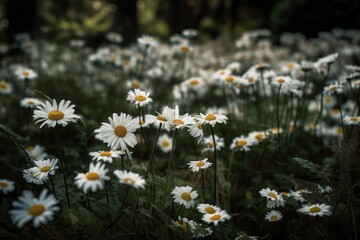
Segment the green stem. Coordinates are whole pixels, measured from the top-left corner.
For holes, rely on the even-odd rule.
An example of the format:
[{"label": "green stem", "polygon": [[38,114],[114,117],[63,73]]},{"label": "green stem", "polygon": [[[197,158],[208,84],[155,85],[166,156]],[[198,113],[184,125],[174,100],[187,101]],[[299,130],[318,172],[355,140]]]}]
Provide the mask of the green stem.
[{"label": "green stem", "polygon": [[151,166],[153,169],[152,161],[155,151],[158,139],[161,131],[162,125],[162,123],[160,123],[159,126],[153,147],[149,158],[148,165],[146,170],[145,179],[147,179],[149,170]]},{"label": "green stem", "polygon": [[52,188],[55,198],[56,197],[56,193],[53,180],[52,175],[49,174],[49,176]]},{"label": "green stem", "polygon": [[214,152],[214,184],[213,201],[213,205],[216,205],[217,191],[217,150],[215,137],[214,132],[212,125],[210,125],[212,137],[213,138]]},{"label": "green stem", "polygon": [[202,183],[202,202],[205,203],[205,195],[204,180],[204,171],[205,170],[201,169],[201,173]]},{"label": "green stem", "polygon": [[279,106],[280,92],[282,85],[280,84],[278,89],[276,101],[276,105],[277,121],[277,132],[278,130],[277,137],[278,149],[277,153],[279,154],[280,150],[280,136],[281,138],[280,129],[280,123]]}]

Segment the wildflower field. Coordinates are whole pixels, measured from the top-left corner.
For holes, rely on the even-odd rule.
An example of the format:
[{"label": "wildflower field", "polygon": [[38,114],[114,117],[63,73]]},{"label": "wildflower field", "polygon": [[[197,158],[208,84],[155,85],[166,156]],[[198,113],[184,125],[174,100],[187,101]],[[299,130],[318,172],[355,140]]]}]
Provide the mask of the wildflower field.
[{"label": "wildflower field", "polygon": [[0,46],[0,189],[0,239],[358,239],[360,226],[360,153],[359,148],[360,126],[360,31],[336,29],[330,32],[320,32],[317,38],[307,39],[302,34],[285,33],[275,42],[269,30],[245,31],[239,39],[222,38],[204,42],[197,39],[201,32],[189,29],[169,39],[160,39],[155,36],[143,35],[130,44],[123,43],[123,36],[113,31],[105,35],[100,46],[96,48],[87,46],[86,37],[57,42],[31,38],[28,34],[17,34],[15,44]]}]

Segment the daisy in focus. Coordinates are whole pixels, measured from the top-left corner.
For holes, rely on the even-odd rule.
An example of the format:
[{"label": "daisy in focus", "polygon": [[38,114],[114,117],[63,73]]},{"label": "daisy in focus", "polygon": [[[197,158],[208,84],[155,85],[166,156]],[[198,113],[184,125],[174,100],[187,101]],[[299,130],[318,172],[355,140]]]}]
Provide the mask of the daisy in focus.
[{"label": "daisy in focus", "polygon": [[45,224],[53,220],[55,212],[60,210],[60,207],[58,206],[58,202],[53,195],[47,195],[47,189],[45,189],[40,193],[39,198],[35,198],[32,192],[25,190],[21,196],[15,201],[11,204],[15,207],[11,210],[9,212],[11,216],[12,222],[17,225],[18,228],[22,228],[27,222],[32,221],[32,225],[37,228],[42,224]]},{"label": "daisy in focus", "polygon": [[52,104],[48,101],[37,106],[38,110],[34,110],[34,113],[33,118],[38,121],[34,124],[41,123],[40,127],[41,129],[44,125],[48,125],[50,127],[54,127],[59,124],[63,126],[64,127],[70,122],[76,122],[76,118],[80,118],[79,116],[74,114],[74,109],[75,105],[70,105],[71,101],[67,101],[63,100],[60,101],[59,105],[58,105],[56,100],[54,98]]},{"label": "daisy in focus", "polygon": [[127,97],[127,100],[131,102],[129,103],[133,103],[136,105],[140,107],[142,107],[153,101],[152,98],[149,97],[150,93],[150,92],[141,91],[140,89],[129,90]]},{"label": "daisy in focus", "polygon": [[116,151],[99,151],[95,152],[90,152],[89,155],[92,156],[92,160],[95,161],[100,161],[112,163],[113,162],[113,158],[119,158],[120,156],[118,152]]},{"label": "daisy in focus", "polygon": [[265,221],[266,220],[270,222],[273,222],[280,221],[283,217],[281,213],[281,212],[275,210],[271,210],[273,211],[268,212],[265,217]]},{"label": "daisy in focus", "polygon": [[0,179],[0,192],[4,193],[2,194],[7,194],[13,191],[14,191],[15,187],[15,183],[12,181],[5,179]]},{"label": "daisy in focus", "polygon": [[105,181],[110,179],[110,177],[106,176],[106,175],[108,171],[102,163],[98,162],[97,162],[95,166],[93,163],[90,163],[88,172],[84,174],[85,173],[79,173],[75,178],[75,185],[85,193],[89,192],[90,191],[94,192],[98,190],[99,189],[103,189],[104,187]]},{"label": "daisy in focus", "polygon": [[330,216],[332,213],[330,209],[332,208],[328,205],[324,204],[312,204],[314,205],[304,206],[296,211],[298,211],[298,212],[312,216],[321,216],[319,217],[326,216]]},{"label": "daisy in focus", "polygon": [[198,209],[200,213],[207,214],[213,214],[217,212],[220,212],[222,209],[221,208],[210,204],[206,204],[202,203],[203,204],[198,204],[197,209]]},{"label": "daisy in focus", "polygon": [[140,188],[145,189],[145,181],[139,174],[131,172],[129,172],[125,170],[124,171],[120,170],[115,170],[114,173],[119,180],[120,183],[123,184],[134,187],[135,189]]},{"label": "daisy in focus", "polygon": [[271,188],[267,188],[259,191],[261,197],[266,197],[267,201],[267,208],[273,208],[286,205],[285,204],[285,201],[282,196],[283,195],[278,194],[278,192],[274,190],[269,189]]},{"label": "daisy in focus", "polygon": [[181,204],[179,205],[184,205],[186,209],[188,209],[194,205],[195,203],[194,199],[196,199],[198,195],[197,191],[193,191],[192,187],[188,186],[182,186],[178,187],[175,187],[171,193],[172,195],[173,193],[174,202]]},{"label": "daisy in focus", "polygon": [[208,162],[207,163],[208,158],[205,158],[205,159],[197,161],[191,161],[188,163],[187,164],[193,173],[194,172],[198,172],[201,168],[201,170],[206,169],[212,165],[212,163]]},{"label": "daisy in focus", "polygon": [[222,124],[226,124],[226,122],[228,119],[225,115],[219,114],[217,114],[209,113],[205,115],[201,113],[199,113],[201,114],[195,117],[198,121],[198,123],[202,125],[205,124],[209,124],[213,127],[214,127],[216,123]]},{"label": "daisy in focus", "polygon": [[187,113],[183,115],[180,115],[179,112],[179,108],[177,104],[175,108],[176,109],[167,108],[163,115],[168,121],[167,122],[167,127],[172,130],[177,129],[181,129],[192,124],[193,122],[193,118]]},{"label": "daisy in focus", "polygon": [[33,168],[34,173],[34,177],[35,177],[41,180],[45,180],[47,179],[49,174],[52,175],[56,174],[55,173],[55,170],[59,168],[57,165],[58,159],[48,159],[46,160],[42,160],[34,161],[34,162],[36,166],[37,167]]},{"label": "daisy in focus", "polygon": [[231,219],[231,217],[225,210],[221,210],[223,211],[212,213],[214,214],[204,214],[202,218],[203,221],[209,224],[212,223],[213,223],[216,227],[219,222],[224,222]]},{"label": "daisy in focus", "polygon": [[25,182],[31,183],[36,185],[40,185],[44,183],[44,181],[40,179],[36,176],[35,177],[36,169],[34,168],[29,168],[31,169],[27,169],[23,170],[23,178],[27,181]]}]

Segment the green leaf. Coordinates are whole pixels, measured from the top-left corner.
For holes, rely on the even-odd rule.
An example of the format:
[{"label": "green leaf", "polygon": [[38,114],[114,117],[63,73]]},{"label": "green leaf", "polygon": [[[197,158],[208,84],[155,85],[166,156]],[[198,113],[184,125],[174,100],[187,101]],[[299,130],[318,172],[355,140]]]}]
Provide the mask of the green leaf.
[{"label": "green leaf", "polygon": [[298,158],[294,158],[294,160],[298,163],[304,168],[308,170],[313,173],[314,173],[318,176],[322,176],[322,175],[319,169],[320,169],[320,166],[314,163],[304,159]]}]

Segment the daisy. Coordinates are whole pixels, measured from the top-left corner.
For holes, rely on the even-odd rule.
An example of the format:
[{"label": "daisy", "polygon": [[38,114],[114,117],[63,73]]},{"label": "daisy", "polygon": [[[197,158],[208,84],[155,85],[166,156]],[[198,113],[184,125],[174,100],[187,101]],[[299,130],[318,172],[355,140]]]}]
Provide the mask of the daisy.
[{"label": "daisy", "polygon": [[341,82],[338,82],[331,84],[328,86],[324,87],[323,93],[326,95],[332,95],[334,93],[341,93],[343,88],[343,86]]},{"label": "daisy", "polygon": [[0,93],[3,94],[9,94],[11,93],[13,88],[12,85],[4,81],[0,81]]},{"label": "daisy", "polygon": [[283,195],[278,194],[278,192],[274,190],[269,189],[271,188],[267,188],[259,191],[259,192],[262,197],[266,197],[268,201],[267,202],[267,208],[273,208],[286,205],[285,204],[285,201],[282,196]]},{"label": "daisy", "polygon": [[266,132],[264,131],[254,131],[248,134],[250,135],[247,137],[255,143],[258,144],[266,139],[267,135],[266,137]]},{"label": "daisy", "polygon": [[23,80],[31,80],[37,77],[37,72],[36,74],[33,70],[29,69],[17,69],[19,70],[15,71],[15,75],[16,75],[18,79]]},{"label": "daisy", "polygon": [[120,170],[115,170],[114,173],[117,177],[118,178],[120,183],[123,184],[134,187],[135,188],[140,188],[144,189],[145,187],[145,181],[139,174],[131,172],[129,172],[125,170],[124,171]]},{"label": "daisy", "polygon": [[163,115],[168,121],[167,122],[167,127],[172,130],[177,129],[181,129],[192,124],[193,122],[193,118],[188,114],[180,115],[179,112],[179,108],[177,104],[175,108],[176,109],[167,108]]},{"label": "daisy", "polygon": [[20,103],[21,106],[27,108],[33,108],[41,104],[43,102],[40,99],[36,98],[25,98],[21,100]]},{"label": "daisy", "polygon": [[49,174],[52,175],[56,174],[55,173],[55,170],[59,168],[60,167],[56,166],[58,159],[49,159],[45,160],[39,160],[34,162],[37,168],[33,176],[41,180],[46,180]]},{"label": "daisy", "polygon": [[320,216],[320,217],[324,216],[328,216],[332,214],[331,210],[329,209],[332,208],[328,205],[324,204],[312,204],[314,205],[304,206],[296,211],[298,211],[298,212],[312,216]]},{"label": "daisy", "polygon": [[142,128],[148,128],[151,123],[152,125],[154,118],[154,116],[149,114],[146,114],[143,119],[142,115],[141,117],[136,117],[136,121],[137,121],[139,125],[141,125]]},{"label": "daisy", "polygon": [[121,34],[115,32],[111,32],[107,34],[106,35],[106,39],[111,42],[116,43],[121,43],[123,40],[123,38]]},{"label": "daisy", "polygon": [[172,195],[173,193],[174,202],[181,204],[179,205],[184,205],[187,210],[195,204],[194,198],[195,199],[198,195],[197,191],[193,191],[192,187],[188,186],[182,186],[178,187],[175,187],[171,193]]},{"label": "daisy", "polygon": [[214,127],[216,123],[225,124],[228,119],[225,115],[219,114],[208,113],[205,115],[201,113],[195,117],[201,125],[205,124],[209,124],[213,127]]},{"label": "daisy", "polygon": [[198,35],[198,31],[194,29],[185,29],[181,31],[181,33],[184,37],[189,38],[193,38],[197,36]]},{"label": "daisy", "polygon": [[324,96],[323,99],[323,106],[328,108],[332,108],[336,105],[337,101],[336,103],[336,98],[332,96]]},{"label": "daisy", "polygon": [[47,195],[47,189],[45,189],[40,193],[39,198],[35,198],[32,192],[27,190],[23,191],[23,194],[15,201],[11,204],[15,207],[11,210],[9,212],[11,216],[12,222],[17,225],[18,228],[22,228],[27,222],[32,221],[33,226],[37,228],[42,224],[46,224],[48,222],[53,220],[55,212],[61,210],[57,203],[59,203],[52,194]]},{"label": "daisy", "polygon": [[138,41],[139,45],[140,45],[144,47],[153,47],[157,45],[158,45],[158,41],[153,37],[146,35],[142,35],[144,36],[139,37],[137,41]]},{"label": "daisy", "polygon": [[207,163],[208,158],[205,158],[205,159],[197,161],[191,161],[188,163],[187,164],[193,173],[194,172],[198,172],[201,168],[201,170],[206,169],[212,165],[212,163],[208,162]]},{"label": "daisy", "polygon": [[23,176],[25,180],[29,183],[36,184],[36,185],[40,185],[44,183],[44,181],[39,179],[35,174],[37,169],[33,168],[29,168],[31,169],[27,169],[23,170]]},{"label": "daisy", "polygon": [[305,194],[311,193],[311,192],[305,189],[301,189],[297,191],[290,191],[290,192],[289,196],[293,197],[296,200],[301,202],[302,203],[306,202],[306,199],[302,196]]},{"label": "daisy", "polygon": [[181,83],[181,89],[185,91],[191,90],[198,91],[202,91],[200,90],[204,89],[205,83],[203,79],[194,77],[186,80]]},{"label": "daisy", "polygon": [[254,140],[254,139],[247,137],[241,136],[233,139],[231,146],[230,144],[230,149],[237,151],[250,151],[250,147],[256,143]]},{"label": "daisy", "polygon": [[314,63],[307,61],[301,61],[300,65],[302,70],[305,72],[313,70],[315,67],[314,68]]},{"label": "daisy", "polygon": [[149,97],[150,93],[150,92],[141,91],[140,89],[134,89],[134,91],[132,90],[129,91],[127,96],[127,100],[131,102],[129,103],[133,103],[138,106],[142,107],[153,101],[152,98]]},{"label": "daisy", "polygon": [[162,152],[167,153],[171,151],[172,149],[173,141],[174,140],[167,135],[168,134],[164,134],[160,136],[158,140],[157,145],[160,149]]},{"label": "daisy", "polygon": [[193,232],[193,231],[195,227],[195,222],[192,220],[190,220],[186,218],[182,218],[179,216],[177,221],[173,221],[173,223],[177,226],[182,227],[185,231],[189,231]]},{"label": "daisy", "polygon": [[85,173],[78,173],[78,174],[75,178],[75,185],[85,193],[89,192],[90,189],[93,192],[97,191],[97,189],[103,189],[105,181],[110,179],[110,177],[106,176],[106,175],[108,171],[102,163],[98,162],[97,162],[95,166],[93,163],[90,163],[88,172],[84,174]]},{"label": "daisy", "polygon": [[157,112],[158,115],[157,116],[151,115],[148,116],[148,121],[151,122],[158,128],[161,123],[163,129],[163,127],[167,127],[168,119],[164,116],[167,112],[171,110],[170,108],[166,106],[161,114]]},{"label": "daisy", "polygon": [[25,148],[26,153],[29,155],[30,159],[34,161],[41,160],[46,158],[48,154],[45,152],[44,147],[43,147],[39,145],[34,145],[36,146],[29,146]]},{"label": "daisy", "polygon": [[231,217],[225,210],[221,210],[223,211],[212,213],[214,214],[204,214],[202,218],[203,221],[209,224],[212,223],[213,223],[216,227],[219,222],[225,222],[227,220],[231,219]]},{"label": "daisy", "polygon": [[181,41],[176,47],[176,51],[182,54],[187,54],[191,52],[192,51],[192,47],[190,46],[188,41]]},{"label": "daisy", "polygon": [[112,163],[113,162],[113,158],[119,158],[120,156],[118,152],[116,151],[98,151],[96,152],[90,152],[89,155],[92,156],[92,160],[101,161]]},{"label": "daisy", "polygon": [[67,101],[63,100],[60,101],[59,106],[54,98],[52,105],[48,100],[44,103],[42,103],[38,106],[36,107],[40,110],[34,110],[34,113],[33,118],[38,121],[36,121],[35,124],[42,122],[40,126],[41,129],[44,125],[48,125],[50,127],[54,127],[59,124],[60,124],[64,127],[70,122],[76,122],[76,118],[80,118],[79,116],[74,114],[74,109],[75,105],[70,105],[71,101]]},{"label": "daisy", "polygon": [[108,118],[110,123],[102,123],[100,134],[100,139],[108,145],[113,150],[119,149],[126,150],[127,146],[134,147],[137,143],[136,137],[134,133],[140,127],[135,118],[134,120],[131,116],[121,112],[118,116],[115,112],[112,118],[110,117]]},{"label": "daisy", "polygon": [[203,125],[198,122],[192,125],[188,126],[188,131],[191,136],[195,138],[197,138],[199,144],[204,137],[203,126]]},{"label": "daisy", "polygon": [[280,211],[273,210],[269,212],[268,212],[265,217],[265,221],[266,220],[270,222],[273,222],[280,221],[283,217]]},{"label": "daisy", "polygon": [[[203,140],[203,145],[204,143],[205,147],[204,151],[214,151],[214,144],[213,137],[211,136],[207,137],[206,136]],[[219,137],[216,135],[214,135],[215,139],[216,146],[216,150],[219,151],[225,146],[224,139]]]},{"label": "daisy", "polygon": [[213,214],[217,212],[220,212],[221,210],[222,209],[218,207],[213,205],[208,204],[204,204],[204,203],[202,204],[198,204],[197,209],[198,209],[200,213],[207,214]]},{"label": "daisy", "polygon": [[360,123],[360,117],[358,116],[345,116],[344,119],[344,123],[347,125],[359,125]]},{"label": "daisy", "polygon": [[1,193],[6,194],[10,192],[14,191],[15,187],[15,183],[12,181],[5,179],[0,179],[0,192],[3,192]]},{"label": "daisy", "polygon": [[274,85],[280,87],[278,86],[283,86],[289,84],[290,84],[290,83],[292,79],[290,77],[286,76],[279,76],[275,78],[271,83]]}]

